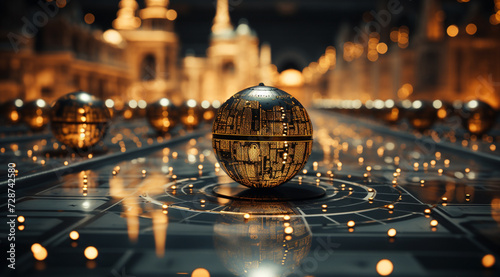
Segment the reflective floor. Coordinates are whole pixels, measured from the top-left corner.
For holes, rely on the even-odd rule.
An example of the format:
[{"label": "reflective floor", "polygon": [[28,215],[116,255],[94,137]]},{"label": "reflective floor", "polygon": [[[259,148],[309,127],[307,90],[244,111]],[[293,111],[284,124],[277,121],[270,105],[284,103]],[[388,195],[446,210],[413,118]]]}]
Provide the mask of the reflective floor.
[{"label": "reflective floor", "polygon": [[[9,260],[1,259],[2,276],[263,276],[498,276],[500,272],[498,257],[500,253],[500,159],[497,153],[498,140],[489,141],[485,146],[472,149],[459,141],[437,140],[376,122],[328,112],[311,110],[310,115],[314,125],[314,141],[313,152],[304,170],[287,183],[273,190],[255,191],[234,183],[218,165],[212,150],[211,125],[207,122],[194,131],[174,130],[170,138],[155,136],[143,119],[115,122],[103,143],[88,153],[74,153],[61,147],[48,132],[21,137],[23,129],[5,128],[0,139],[2,150],[0,157],[4,165],[14,161],[17,170],[15,213],[7,213],[7,203],[2,200],[2,216],[7,223],[11,214],[18,215],[15,230],[15,271],[8,268]],[[0,184],[3,200],[8,196],[7,169],[5,165]],[[13,231],[4,222],[1,226],[2,247],[8,248],[7,236]]]}]

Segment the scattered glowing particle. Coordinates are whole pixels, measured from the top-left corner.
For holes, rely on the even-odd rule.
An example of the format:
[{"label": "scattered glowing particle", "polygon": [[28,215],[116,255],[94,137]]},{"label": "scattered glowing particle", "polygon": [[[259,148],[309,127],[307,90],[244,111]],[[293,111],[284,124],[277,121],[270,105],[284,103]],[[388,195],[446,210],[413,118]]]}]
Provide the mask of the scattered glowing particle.
[{"label": "scattered glowing particle", "polygon": [[393,271],[394,267],[392,262],[390,260],[386,259],[382,259],[377,263],[376,268],[377,273],[382,276],[386,276],[390,275]]},{"label": "scattered glowing particle", "polygon": [[45,260],[47,258],[48,254],[47,250],[45,248],[38,244],[38,246],[33,249],[33,246],[35,246],[35,243],[32,247],[32,249],[33,255],[36,260],[41,261]]},{"label": "scattered glowing particle", "polygon": [[327,207],[326,203],[325,205],[324,203],[321,207],[324,209],[328,208]]},{"label": "scattered glowing particle", "polygon": [[96,259],[98,255],[98,251],[95,247],[91,246],[89,246],[84,250],[84,254],[87,259],[92,260]]},{"label": "scattered glowing particle", "polygon": [[429,215],[431,213],[431,209],[425,209],[424,212],[424,214]]},{"label": "scattered glowing particle", "polygon": [[285,215],[283,219],[286,220],[290,220],[290,216],[289,215]]},{"label": "scattered glowing particle", "polygon": [[209,271],[204,268],[198,268],[196,269],[192,272],[191,277],[210,277],[210,275]]},{"label": "scattered glowing particle", "polygon": [[484,256],[483,255],[482,261],[482,265],[487,268],[489,268],[493,267],[496,261],[494,256],[492,254],[488,254]]},{"label": "scattered glowing particle", "polygon": [[284,229],[285,234],[289,234],[288,235],[293,233],[294,229],[293,231],[293,227],[289,226]]},{"label": "scattered glowing particle", "polygon": [[447,31],[446,29],[448,36],[452,37],[456,37],[458,35],[459,31],[458,27],[455,25],[450,25],[449,27],[448,25]]},{"label": "scattered glowing particle", "polygon": [[387,235],[392,238],[395,237],[397,232],[396,229],[392,228],[388,230]]},{"label": "scattered glowing particle", "polygon": [[250,214],[246,213],[245,215],[244,213],[244,218],[247,219],[251,218],[250,217]]},{"label": "scattered glowing particle", "polygon": [[71,231],[69,235],[69,237],[73,240],[77,240],[79,237],[79,233],[76,231]]},{"label": "scattered glowing particle", "polygon": [[434,219],[432,221],[431,219],[430,226],[435,227],[438,225],[438,221]]},{"label": "scattered glowing particle", "polygon": [[17,219],[19,223],[24,223],[25,221],[25,217],[23,216],[19,216]]},{"label": "scattered glowing particle", "polygon": [[355,222],[352,220],[351,220],[347,222],[347,226],[351,228],[355,226]]}]

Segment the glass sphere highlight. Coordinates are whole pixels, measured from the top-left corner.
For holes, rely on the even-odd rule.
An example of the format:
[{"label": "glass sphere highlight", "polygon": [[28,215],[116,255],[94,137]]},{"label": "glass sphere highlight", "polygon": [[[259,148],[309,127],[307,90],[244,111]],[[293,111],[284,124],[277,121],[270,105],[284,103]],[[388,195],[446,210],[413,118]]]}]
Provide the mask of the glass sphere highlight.
[{"label": "glass sphere highlight", "polygon": [[56,100],[51,109],[51,128],[53,133],[57,140],[69,147],[76,149],[84,149],[92,146],[98,143],[105,135],[110,117],[109,111],[102,100],[84,91],[77,91],[65,95]]},{"label": "glass sphere highlight", "polygon": [[312,124],[305,108],[294,97],[279,89],[261,84],[259,86],[251,87],[237,93],[229,99],[218,109],[213,126],[213,135],[212,144],[218,161],[223,169],[232,179],[241,184],[253,188],[270,188],[278,186],[293,178],[304,166],[311,153],[312,147]]}]

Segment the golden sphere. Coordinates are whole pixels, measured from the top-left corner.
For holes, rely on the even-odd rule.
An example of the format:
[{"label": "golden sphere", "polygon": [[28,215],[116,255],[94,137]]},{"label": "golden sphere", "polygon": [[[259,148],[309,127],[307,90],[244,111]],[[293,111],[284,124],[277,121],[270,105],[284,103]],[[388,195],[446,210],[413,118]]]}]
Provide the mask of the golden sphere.
[{"label": "golden sphere", "polygon": [[185,128],[191,130],[195,128],[201,123],[203,111],[201,107],[199,105],[194,99],[190,99],[185,102],[180,108],[180,119]]},{"label": "golden sphere", "polygon": [[156,102],[148,105],[146,114],[149,123],[158,133],[162,134],[166,133],[171,130],[177,125],[178,111],[176,107],[166,98],[162,98]]},{"label": "golden sphere", "polygon": [[110,117],[109,111],[104,102],[89,93],[82,91],[77,91],[65,95],[58,99],[53,105],[51,109],[51,128],[53,133],[57,140],[69,147],[76,149],[85,149],[94,145],[100,141],[104,136],[107,130],[108,124]]},{"label": "golden sphere", "polygon": [[248,187],[257,188],[269,188],[278,186],[291,179],[302,169],[311,153],[313,128],[307,111],[294,97],[279,89],[262,85],[251,87],[237,93],[229,99],[218,109],[213,126],[213,136],[212,143],[218,161],[225,172],[235,181]]},{"label": "golden sphere", "polygon": [[37,99],[29,102],[24,105],[22,111],[23,115],[23,119],[28,126],[29,126],[32,131],[42,131],[47,125],[49,121],[50,109],[46,102],[42,99]]}]

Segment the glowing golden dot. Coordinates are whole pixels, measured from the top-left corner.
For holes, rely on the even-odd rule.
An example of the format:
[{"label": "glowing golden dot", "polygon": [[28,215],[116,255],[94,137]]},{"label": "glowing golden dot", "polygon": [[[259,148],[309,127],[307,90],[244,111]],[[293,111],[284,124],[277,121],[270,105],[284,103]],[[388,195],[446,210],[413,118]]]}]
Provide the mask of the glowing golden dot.
[{"label": "glowing golden dot", "polygon": [[317,177],[321,177],[321,173],[317,173],[316,175]]},{"label": "glowing golden dot", "polygon": [[326,203],[325,205],[324,203],[321,207],[324,209],[328,208],[327,207]]},{"label": "glowing golden dot", "polygon": [[23,223],[25,222],[25,217],[24,216],[20,216],[17,218],[18,222]]},{"label": "glowing golden dot", "polygon": [[198,169],[201,170],[203,169],[203,165],[199,164],[201,165],[198,165]]},{"label": "glowing golden dot", "polygon": [[250,218],[250,214],[246,213],[246,215],[245,213],[243,217],[246,219],[249,219]]},{"label": "glowing golden dot", "polygon": [[285,215],[283,219],[286,220],[290,220],[290,216],[289,215]]},{"label": "glowing golden dot", "polygon": [[441,174],[443,173],[443,169],[438,169],[438,173]]},{"label": "glowing golden dot", "polygon": [[377,52],[381,54],[385,54],[387,52],[388,48],[387,44],[382,42],[380,43],[378,43],[376,47]]},{"label": "glowing golden dot", "polygon": [[355,222],[352,220],[351,220],[347,222],[347,226],[351,228],[355,226]]},{"label": "glowing golden dot", "polygon": [[393,208],[394,210],[394,205],[393,204],[389,204],[387,207],[387,208],[392,210]]},{"label": "glowing golden dot", "polygon": [[293,231],[293,227],[289,226],[284,229],[285,234],[289,234],[288,235],[293,233],[294,229]]},{"label": "glowing golden dot", "polygon": [[63,165],[64,164],[66,166],[69,164],[68,161],[64,161]]},{"label": "glowing golden dot", "polygon": [[431,213],[431,209],[425,209],[424,212],[425,214],[429,215]]},{"label": "glowing golden dot", "polygon": [[177,188],[176,185],[172,185],[170,188],[174,190],[178,189]]},{"label": "glowing golden dot", "polygon": [[202,200],[201,198],[200,203],[205,203],[206,202],[203,198]]},{"label": "glowing golden dot", "polygon": [[435,227],[438,225],[438,221],[434,219],[435,220],[431,220],[430,225],[430,226]]},{"label": "glowing golden dot", "polygon": [[[34,258],[37,260],[42,261],[46,259],[48,255],[48,253],[46,249],[39,244],[35,243],[31,248],[33,253]],[[38,246],[35,246],[36,245]]]},{"label": "glowing golden dot", "polygon": [[470,168],[466,168],[465,171],[467,173],[471,172],[470,171]]},{"label": "glowing golden dot", "polygon": [[303,170],[303,174],[307,174],[308,171],[305,169]]},{"label": "glowing golden dot", "polygon": [[193,184],[189,184],[188,186],[189,188],[193,188],[195,186]]},{"label": "glowing golden dot", "polygon": [[289,241],[293,238],[292,237],[291,235],[287,235],[286,237],[285,235],[285,240]]},{"label": "glowing golden dot", "polygon": [[95,16],[91,13],[87,13],[86,15],[85,13],[84,20],[86,24],[90,24],[94,23],[95,19]]},{"label": "glowing golden dot", "polygon": [[466,26],[466,30],[467,34],[472,35],[474,35],[477,31],[477,26],[475,24],[471,23]]},{"label": "glowing golden dot", "polygon": [[69,237],[73,240],[77,240],[79,237],[79,233],[76,231],[72,231],[69,233]]},{"label": "glowing golden dot", "polygon": [[455,25],[450,25],[449,27],[448,25],[447,32],[448,36],[452,37],[456,37],[458,35],[459,31],[458,27]]},{"label": "glowing golden dot", "polygon": [[89,246],[84,250],[84,254],[87,259],[92,260],[96,259],[98,255],[98,251],[95,247],[91,246]]},{"label": "glowing golden dot", "polygon": [[22,231],[25,229],[25,226],[23,225],[19,225],[18,228],[21,232]]},{"label": "glowing golden dot", "polygon": [[367,166],[366,169],[367,171],[371,171],[372,169],[372,167],[371,166]]},{"label": "glowing golden dot", "polygon": [[141,172],[143,175],[146,174],[147,171],[143,169]]},{"label": "glowing golden dot", "polygon": [[392,228],[388,230],[387,235],[392,238],[396,236],[397,232],[396,229]]},{"label": "glowing golden dot", "polygon": [[163,209],[167,209],[168,207],[168,205],[167,204],[163,204],[162,207]]},{"label": "glowing golden dot", "polygon": [[209,271],[204,268],[198,268],[196,269],[192,272],[191,277],[210,277],[210,275]]},{"label": "glowing golden dot", "polygon": [[116,175],[117,173],[116,169],[115,171],[114,169],[112,172],[112,175]]},{"label": "glowing golden dot", "polygon": [[171,9],[170,9],[166,12],[166,16],[168,20],[172,21],[176,19],[177,17],[177,12],[175,10]]},{"label": "glowing golden dot", "polygon": [[448,200],[447,197],[442,197],[442,201],[447,201]]},{"label": "glowing golden dot", "polygon": [[482,261],[482,265],[487,268],[493,267],[496,261],[494,256],[492,254],[488,254],[484,256],[483,255]]},{"label": "glowing golden dot", "polygon": [[390,260],[386,259],[382,259],[377,263],[376,268],[377,273],[382,276],[386,276],[390,275],[393,271],[394,267],[392,262]]}]

